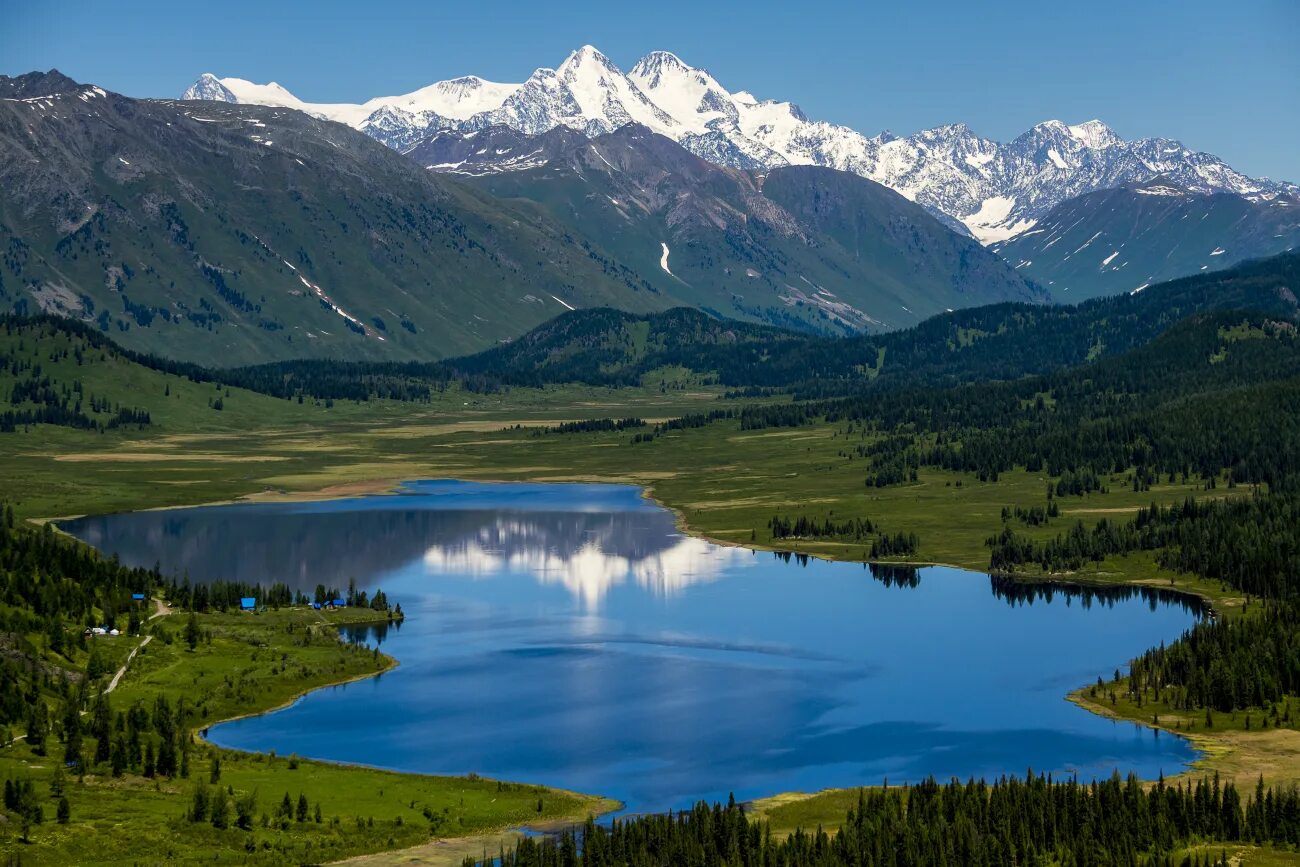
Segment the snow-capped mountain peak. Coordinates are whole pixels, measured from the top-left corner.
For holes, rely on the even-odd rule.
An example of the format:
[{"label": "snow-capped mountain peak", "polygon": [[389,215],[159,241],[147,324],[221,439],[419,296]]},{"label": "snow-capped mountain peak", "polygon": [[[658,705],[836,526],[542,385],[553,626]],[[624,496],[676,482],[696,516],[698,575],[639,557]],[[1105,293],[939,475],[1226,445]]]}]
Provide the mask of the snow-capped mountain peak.
[{"label": "snow-capped mountain peak", "polygon": [[691,67],[669,52],[657,51],[642,57],[627,75],[645,94],[686,129],[696,134],[704,133],[716,121],[723,120],[736,123],[740,107],[732,96],[706,71]]},{"label": "snow-capped mountain peak", "polygon": [[576,104],[587,125],[606,127],[602,132],[610,132],[630,122],[637,122],[657,132],[673,136],[678,125],[671,116],[653,102],[604,55],[592,46],[586,45],[571,54],[555,72],[555,78]]},{"label": "snow-capped mountain peak", "polygon": [[236,103],[240,101],[216,76],[210,73],[204,73],[180,96],[184,100],[197,100],[218,101]]},{"label": "snow-capped mountain peak", "polygon": [[234,77],[218,78],[210,73],[204,73],[182,94],[182,99],[204,99],[292,108],[315,116],[361,128],[376,112],[386,108],[395,109],[416,119],[429,116],[465,120],[486,111],[499,107],[520,85],[487,81],[472,75],[435,83],[403,95],[374,98],[360,104],[338,103],[311,103],[302,100],[278,83],[260,84]]},{"label": "snow-capped mountain peak", "polygon": [[1073,125],[1057,120],[1043,121],[1006,144],[981,137],[964,124],[956,123],[900,137],[886,131],[872,138],[848,127],[810,119],[792,102],[759,99],[747,91],[729,91],[714,76],[667,51],[649,52],[625,74],[594,46],[584,44],[555,68],[539,68],[522,84],[499,84],[472,75],[439,82],[401,96],[376,98],[361,104],[306,104],[280,86],[204,74],[185,93],[184,98],[258,103],[293,108],[353,126],[404,152],[439,130],[475,131],[499,124],[533,136],[562,126],[593,138],[633,122],[673,139],[699,157],[731,167],[761,171],[788,164],[819,165],[863,175],[897,191],[986,243],[1004,240],[1033,226],[1036,220],[1062,201],[1085,193],[1163,177],[1193,192],[1228,192],[1262,198],[1300,191],[1295,185],[1246,177],[1210,154],[1198,153],[1170,139],[1124,140],[1098,119]]},{"label": "snow-capped mountain peak", "polygon": [[1070,133],[1087,147],[1093,149],[1102,149],[1123,143],[1121,138],[1117,135],[1104,123],[1096,118],[1081,124],[1068,127]]},{"label": "snow-capped mountain peak", "polygon": [[640,59],[629,72],[629,76],[639,80],[667,72],[693,72],[697,71],[687,65],[674,53],[662,50],[657,50],[649,53]]},{"label": "snow-capped mountain peak", "polygon": [[1057,119],[1050,119],[1038,123],[1033,126],[1029,132],[1035,134],[1042,136],[1063,135],[1070,136],[1070,127],[1063,122]]},{"label": "snow-capped mountain peak", "polygon": [[572,52],[556,69],[539,68],[522,85],[518,85],[497,107],[474,116],[465,123],[466,128],[478,130],[498,123],[535,136],[561,125],[592,136],[611,132],[631,122],[639,123],[659,133],[676,138],[680,132],[675,120],[653,102],[601,52],[589,45]]},{"label": "snow-capped mountain peak", "polygon": [[361,109],[361,106],[331,105],[319,105],[304,102],[278,83],[261,84],[235,77],[218,78],[210,73],[205,73],[182,94],[182,99],[204,99],[240,103],[248,103],[299,110],[318,117],[350,123],[358,122],[362,117],[347,113],[347,109]]},{"label": "snow-capped mountain peak", "polygon": [[592,45],[586,44],[570,53],[556,70],[560,74],[577,70],[584,67],[594,67],[618,75],[622,74],[609,58]]},{"label": "snow-capped mountain peak", "polygon": [[390,105],[412,113],[433,112],[443,117],[465,120],[479,113],[497,108],[517,89],[518,85],[493,82],[471,75],[435,83],[400,97],[392,97],[380,100],[386,105]]}]

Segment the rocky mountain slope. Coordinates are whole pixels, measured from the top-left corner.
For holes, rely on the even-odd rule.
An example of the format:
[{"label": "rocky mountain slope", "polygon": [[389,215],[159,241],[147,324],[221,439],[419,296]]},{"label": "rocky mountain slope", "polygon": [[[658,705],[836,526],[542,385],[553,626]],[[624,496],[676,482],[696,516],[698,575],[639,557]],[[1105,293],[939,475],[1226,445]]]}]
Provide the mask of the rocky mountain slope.
[{"label": "rocky mountain slope", "polygon": [[[294,109],[238,103],[134,100],[50,73],[1,80],[0,131],[0,310],[52,312],[95,324],[129,347],[207,364],[234,365],[294,358],[433,359],[471,352],[511,338],[567,309],[601,306],[646,312],[689,304],[739,318],[834,334],[901,327],[940,310],[1008,299],[1044,300],[1044,295],[974,242],[948,231],[919,207],[865,179],[817,168],[813,180],[760,178],[699,159],[671,140],[634,125],[592,140],[561,125],[534,137],[501,125],[425,138],[404,156],[356,130]],[[456,177],[487,157],[493,161],[491,178]],[[838,203],[836,213],[819,213],[811,196]]]},{"label": "rocky mountain slope", "polygon": [[1163,176],[1192,192],[1230,192],[1258,202],[1297,192],[1295,185],[1248,177],[1210,155],[1161,137],[1126,142],[1097,119],[1076,125],[1047,120],[1006,144],[981,137],[959,123],[902,137],[886,132],[871,137],[844,126],[812,120],[791,102],[759,99],[745,91],[730,91],[705,70],[691,67],[669,52],[651,52],[625,74],[593,46],[583,46],[554,69],[541,68],[521,84],[499,84],[470,76],[439,82],[406,95],[373,99],[361,104],[310,104],[299,100],[282,87],[205,74],[183,95],[188,99],[214,99],[291,107],[350,124],[403,151],[439,130],[473,131],[500,124],[533,135],[561,126],[591,136],[609,133],[632,121],[679,142],[691,152],[724,166],[765,170],[787,165],[817,165],[856,173],[890,187],[968,231],[985,243],[1000,241],[1027,230],[1056,205],[1074,196]]},{"label": "rocky mountain slope", "polygon": [[1248,259],[1271,256],[1300,246],[1300,197],[1285,194],[1261,201],[1229,193],[1196,193],[1162,177],[1149,182],[1085,194],[1060,204],[1044,215],[1033,229],[992,247],[1020,271],[1046,287],[1054,299],[1067,302],[1103,295],[1140,291],[1155,283],[1180,276],[1221,269]]},{"label": "rocky mountain slope", "polygon": [[210,364],[233,364],[292,357],[435,358],[482,349],[574,307],[612,305],[631,310],[653,310],[678,305],[586,240],[576,237],[532,207],[517,207],[413,163],[357,131],[295,111],[253,105],[134,100],[51,73],[1,81],[0,131],[0,309],[43,310],[97,323],[127,346]]},{"label": "rocky mountain slope", "polygon": [[415,151],[421,164],[477,176],[473,181],[498,197],[535,201],[553,219],[607,250],[667,295],[729,318],[755,320],[832,333],[887,330],[907,326],[945,310],[1005,300],[1042,301],[1045,296],[997,256],[944,226],[923,208],[873,182],[848,173],[811,166],[778,167],[763,175],[722,167],[691,154],[674,141],[635,123],[589,140],[560,126],[531,139],[504,125],[464,134],[443,130]]}]

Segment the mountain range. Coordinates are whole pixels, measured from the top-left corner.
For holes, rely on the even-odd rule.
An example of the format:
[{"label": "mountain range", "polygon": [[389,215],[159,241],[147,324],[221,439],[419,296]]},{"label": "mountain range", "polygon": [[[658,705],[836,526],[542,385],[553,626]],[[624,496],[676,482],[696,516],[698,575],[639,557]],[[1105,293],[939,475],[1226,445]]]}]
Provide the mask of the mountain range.
[{"label": "mountain range", "polygon": [[1295,248],[1300,192],[1291,185],[1247,178],[1214,158],[1159,139],[1125,142],[1102,124],[1042,124],[1005,146],[977,137],[963,126],[868,139],[849,129],[809,120],[796,106],[725,90],[713,77],[665,52],[650,53],[625,74],[589,45],[517,86],[467,77],[360,104],[307,104],[280,87],[205,75],[179,100],[133,99],[47,71],[0,80],[0,307],[20,312],[42,310],[97,324],[131,348],[207,364],[240,364],[319,356],[380,360],[430,360],[471,353],[511,339],[566,310],[606,306],[641,314],[687,305],[715,316],[825,335],[890,332],[947,311],[1006,301],[1038,303],[1138,291],[1153,283]]},{"label": "mountain range", "polygon": [[[98,324],[130,348],[208,364],[241,364],[287,358],[434,359],[478,350],[512,338],[567,309],[602,306],[645,312],[689,305],[737,318],[826,333],[897,328],[949,309],[1006,300],[1045,301],[1045,294],[999,258],[892,191],[852,174],[816,167],[786,167],[761,176],[712,164],[642,126],[630,125],[593,140],[561,128],[547,134],[556,163],[485,179],[435,172],[348,126],[282,107],[230,103],[131,99],[51,72],[1,80],[0,125],[0,304],[17,312],[42,310]],[[506,151],[520,134],[500,126],[480,130],[477,148]]]},{"label": "mountain range", "polygon": [[[51,74],[44,79],[25,77],[21,97],[0,99],[0,304],[18,312],[42,310],[96,323],[127,346],[211,365],[291,357],[432,358],[472,351],[517,334],[571,307],[613,304],[627,309],[654,310],[674,306],[639,278],[529,207],[516,207],[446,176],[426,171],[356,130],[294,111],[256,106],[137,100]],[[0,90],[17,87],[0,79]]]},{"label": "mountain range", "polygon": [[1213,155],[1195,151],[1172,139],[1154,138],[1125,141],[1098,119],[1072,125],[1049,119],[1005,144],[981,137],[961,123],[901,136],[886,132],[871,137],[844,126],[810,119],[794,103],[758,98],[746,91],[730,91],[705,70],[689,66],[671,52],[652,51],[625,73],[594,47],[584,45],[555,68],[538,68],[524,83],[498,83],[471,76],[438,82],[401,96],[375,98],[360,104],[304,103],[278,84],[259,85],[242,79],[203,74],[182,97],[290,107],[353,126],[398,150],[409,150],[440,130],[471,132],[500,124],[533,136],[562,126],[590,137],[610,133],[632,121],[678,142],[690,152],[722,166],[762,171],[789,165],[815,165],[851,172],[888,186],[988,244],[1028,231],[1056,205],[1082,194],[1163,177],[1193,193],[1232,193],[1256,202],[1299,192],[1294,184],[1247,177]]},{"label": "mountain range", "polygon": [[[932,313],[979,304],[981,299],[1044,301],[1044,293],[971,238],[953,233],[923,208],[881,185],[852,174],[813,166],[780,166],[761,175],[717,165],[691,154],[675,142],[634,122],[589,139],[561,127],[525,140],[512,128],[497,125],[474,133],[442,132],[416,149],[424,162],[456,169],[466,181],[502,199],[535,201],[551,218],[602,247],[661,290],[685,303],[730,318],[772,322],[806,330],[809,315],[819,331],[847,333],[888,330],[914,324]],[[485,154],[516,167],[511,171],[474,171]]]}]

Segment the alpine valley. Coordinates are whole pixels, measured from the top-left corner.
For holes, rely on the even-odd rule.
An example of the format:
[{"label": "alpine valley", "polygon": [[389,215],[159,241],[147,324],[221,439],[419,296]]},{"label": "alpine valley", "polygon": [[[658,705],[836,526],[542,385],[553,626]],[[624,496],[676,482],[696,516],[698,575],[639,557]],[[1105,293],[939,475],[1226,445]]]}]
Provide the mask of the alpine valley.
[{"label": "alpine valley", "polygon": [[[316,63],[293,88],[314,98],[348,87],[349,100],[437,57],[517,62],[580,17],[585,39],[685,35],[766,75],[795,48],[825,84],[824,105],[879,98],[878,111],[985,123],[1037,104],[1176,125],[1216,104],[1193,82],[1213,81],[1240,96],[1240,113],[1192,118],[1235,159],[1280,159],[1286,17],[1234,7],[1245,46],[1212,31],[1193,69],[1177,66],[1214,0],[1180,4],[1178,16],[1128,7],[1104,32],[1073,8],[955,2],[894,4],[910,36],[887,46],[828,10],[745,9],[781,27],[735,27],[729,10],[313,2],[307,11],[255,5],[116,4],[108,15],[6,15],[0,53],[0,853],[5,865],[438,865],[438,867],[1249,867],[1300,864],[1300,186],[1248,176],[1180,141],[1127,140],[1098,120],[1045,121],[1005,143],[979,136],[961,122],[908,135],[863,133],[731,88],[704,70],[656,50],[623,71],[593,46],[515,84],[467,76],[361,102],[303,102],[287,88],[205,73],[177,99],[122,94],[140,82],[172,92],[192,76],[191,64],[257,65],[259,72]],[[720,12],[734,44],[708,31]]]},{"label": "alpine valley", "polygon": [[651,52],[626,73],[587,45],[520,84],[500,84],[469,76],[358,104],[302,102],[281,86],[204,74],[177,100],[131,99],[50,71],[0,79],[0,234],[7,250],[0,273],[0,304],[17,312],[39,310],[91,321],[129,347],[202,363],[236,364],[321,356],[377,360],[431,360],[474,352],[508,340],[566,310],[606,306],[642,314],[688,305],[722,317],[833,335],[903,329],[941,312],[1001,301],[1066,301],[1120,292],[1289,250],[1300,234],[1295,185],[1244,176],[1214,157],[1162,138],[1125,142],[1098,120],[1072,126],[1049,120],[1005,145],[981,138],[960,123],[900,138],[809,120],[797,106],[731,90],[667,52]]}]

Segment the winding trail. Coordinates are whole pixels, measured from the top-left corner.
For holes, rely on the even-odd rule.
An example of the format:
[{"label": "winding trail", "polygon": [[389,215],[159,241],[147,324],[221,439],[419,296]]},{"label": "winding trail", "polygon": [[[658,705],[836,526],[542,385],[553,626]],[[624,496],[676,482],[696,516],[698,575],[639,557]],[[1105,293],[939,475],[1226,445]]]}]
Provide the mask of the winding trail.
[{"label": "winding trail", "polygon": [[[130,653],[122,665],[117,671],[104,691],[105,694],[113,692],[125,674],[130,663],[139,651],[152,640],[153,635],[146,635]],[[148,617],[146,622],[171,614],[173,610],[161,600],[154,598],[155,612]],[[20,734],[10,739],[4,746],[11,745],[26,738],[26,734]],[[82,711],[82,716],[88,715],[89,711]]]},{"label": "winding trail", "polygon": [[115,674],[104,691],[105,694],[113,692],[118,685],[121,679],[125,674],[130,663],[139,651],[147,645],[152,640],[152,635],[147,635],[142,640],[129,654],[123,664]]},{"label": "winding trail", "polygon": [[[146,635],[140,642],[129,654],[111,680],[104,692],[106,694],[114,691],[125,674],[129,665],[139,651],[152,641],[152,635]],[[155,606],[155,612],[149,616],[148,621],[168,615],[173,611],[160,599],[155,598],[153,601]]]}]

